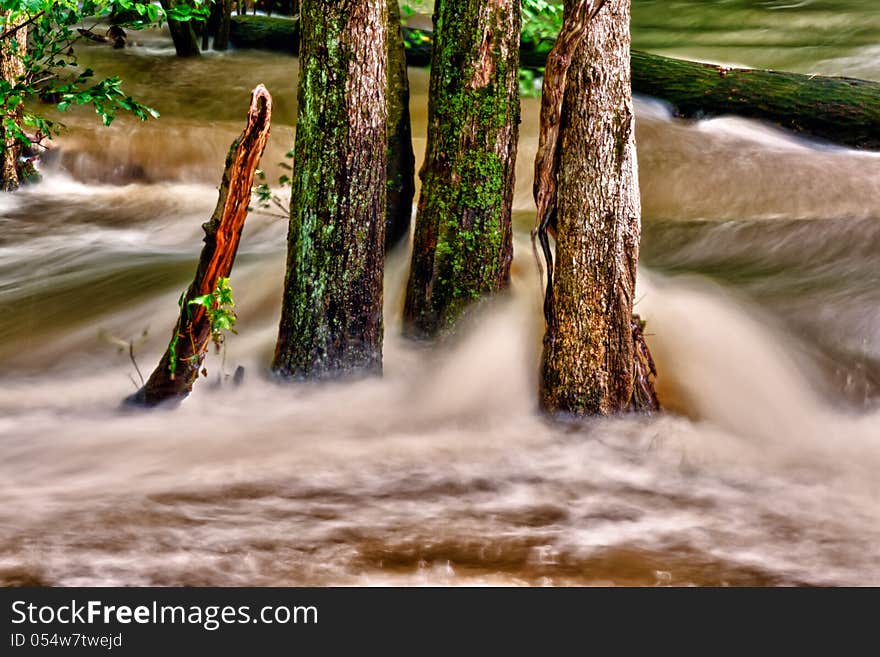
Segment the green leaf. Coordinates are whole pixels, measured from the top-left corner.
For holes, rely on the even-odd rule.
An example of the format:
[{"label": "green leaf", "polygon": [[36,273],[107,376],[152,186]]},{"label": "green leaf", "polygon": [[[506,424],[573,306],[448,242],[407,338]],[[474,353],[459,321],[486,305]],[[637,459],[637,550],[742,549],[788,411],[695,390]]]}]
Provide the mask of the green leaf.
[{"label": "green leaf", "polygon": [[207,308],[210,308],[213,302],[214,297],[210,294],[206,294],[195,298],[189,301],[187,305],[201,305]]}]

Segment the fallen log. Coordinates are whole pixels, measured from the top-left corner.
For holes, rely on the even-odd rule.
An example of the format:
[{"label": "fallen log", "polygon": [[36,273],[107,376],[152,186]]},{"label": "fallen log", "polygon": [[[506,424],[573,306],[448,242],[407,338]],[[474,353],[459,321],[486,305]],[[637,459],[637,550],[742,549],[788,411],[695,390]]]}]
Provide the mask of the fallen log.
[{"label": "fallen log", "polygon": [[[299,18],[272,17],[266,16],[232,16],[229,37],[231,45],[240,49],[260,49],[297,55],[299,51],[299,39],[300,31]],[[426,67],[430,65],[433,38],[431,32],[412,29],[404,26],[402,32],[406,48],[406,63],[411,66]]]},{"label": "fallen log", "polygon": [[182,401],[191,391],[194,383],[198,377],[210,342],[215,331],[207,307],[197,300],[213,295],[222,279],[228,278],[235,259],[244,223],[247,216],[256,169],[267,143],[270,127],[272,100],[270,94],[262,84],[253,90],[245,130],[232,144],[227,157],[216,208],[210,220],[202,226],[205,232],[204,245],[193,282],[182,296],[179,303],[181,310],[168,347],[158,365],[142,388],[126,400],[127,405],[153,407],[162,403]]},{"label": "fallen log", "polygon": [[[880,82],[750,69],[733,69],[632,51],[632,81],[634,93],[656,97],[669,103],[677,115],[683,118],[704,118],[731,114],[766,121],[805,136],[864,150],[880,150]],[[233,17],[231,41],[237,48],[261,48],[296,54],[298,47],[298,22],[291,19],[247,16]],[[410,66],[429,66],[432,41],[431,31],[404,29],[404,37],[407,43],[407,61]],[[521,48],[521,65],[525,68],[544,68],[547,55],[546,44],[522,43]]]},{"label": "fallen log", "polygon": [[767,121],[796,133],[858,149],[880,150],[880,83],[850,78],[811,76],[783,72],[730,68],[668,58],[634,51],[632,55],[633,91],[662,99],[672,105],[677,115],[686,118],[699,118],[732,114]]},{"label": "fallen log", "polygon": [[232,46],[241,49],[260,49],[293,54],[298,54],[300,28],[298,19],[262,16],[232,16],[230,22],[229,41]]}]

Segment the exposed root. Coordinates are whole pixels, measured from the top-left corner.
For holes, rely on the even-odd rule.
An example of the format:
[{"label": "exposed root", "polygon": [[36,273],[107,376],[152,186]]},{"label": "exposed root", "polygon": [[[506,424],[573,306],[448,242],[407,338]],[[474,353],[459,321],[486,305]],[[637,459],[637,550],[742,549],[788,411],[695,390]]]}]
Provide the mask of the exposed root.
[{"label": "exposed root", "polygon": [[657,374],[656,368],[644,335],[645,323],[638,314],[633,314],[631,323],[634,348],[633,362],[634,366],[634,383],[633,394],[630,404],[630,410],[634,412],[649,414],[660,410],[661,408],[655,391],[654,380]]}]

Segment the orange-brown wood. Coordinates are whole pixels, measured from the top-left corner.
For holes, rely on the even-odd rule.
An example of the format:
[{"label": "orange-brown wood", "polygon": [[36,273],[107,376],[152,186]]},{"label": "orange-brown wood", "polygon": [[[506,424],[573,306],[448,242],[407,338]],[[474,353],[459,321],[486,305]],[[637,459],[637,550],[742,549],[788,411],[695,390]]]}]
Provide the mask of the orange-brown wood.
[{"label": "orange-brown wood", "polygon": [[269,138],[272,104],[271,96],[263,85],[258,85],[253,91],[245,129],[233,143],[228,153],[217,205],[211,219],[203,225],[205,235],[203,248],[194,280],[181,299],[181,310],[170,344],[159,364],[143,387],[126,401],[130,404],[151,407],[165,402],[180,401],[189,394],[201,368],[211,337],[211,325],[204,306],[188,303],[198,297],[213,293],[220,279],[229,277],[234,263],[247,214],[256,170]]}]

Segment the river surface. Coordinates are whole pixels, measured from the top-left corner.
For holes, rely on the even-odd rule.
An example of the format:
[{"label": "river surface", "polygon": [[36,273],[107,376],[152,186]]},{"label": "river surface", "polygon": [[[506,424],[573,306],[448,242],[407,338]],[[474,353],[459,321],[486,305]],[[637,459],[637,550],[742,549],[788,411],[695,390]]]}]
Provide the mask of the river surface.
[{"label": "river surface", "polygon": [[[646,319],[666,414],[554,426],[535,410],[541,330],[539,279],[527,234],[533,218],[530,172],[536,147],[538,101],[524,100],[516,201],[517,248],[511,293],[480,307],[455,335],[433,349],[415,347],[398,336],[408,246],[391,253],[387,267],[385,378],[341,384],[281,387],[266,377],[280,312],[287,221],[266,212],[249,217],[232,282],[238,302],[239,334],[229,339],[225,363],[212,354],[193,395],[178,410],[126,415],[118,403],[134,390],[135,368],[108,336],[137,341],[136,360],[147,375],[170,337],[179,295],[191,278],[229,143],[242,128],[250,88],[263,81],[276,98],[273,138],[263,166],[272,177],[293,141],[296,59],[262,52],[211,53],[193,62],[177,60],[163,34],[137,34],[126,51],[84,46],[81,59],[102,74],[120,74],[132,94],[161,111],[162,119],[143,124],[123,117],[105,129],[86,111],[65,115],[69,129],[43,164],[44,183],[0,198],[0,578],[3,584],[100,585],[296,585],[359,584],[880,585],[880,171],[880,155],[811,144],[754,122],[730,117],[698,122],[674,120],[661,103],[639,98],[637,109],[644,238],[637,311]],[[635,40],[641,48],[731,63],[880,78],[865,29],[878,30],[874,2],[648,2],[634,3]],[[416,152],[424,152],[427,72],[412,69]],[[246,380],[236,388],[227,375],[241,364]]]}]

